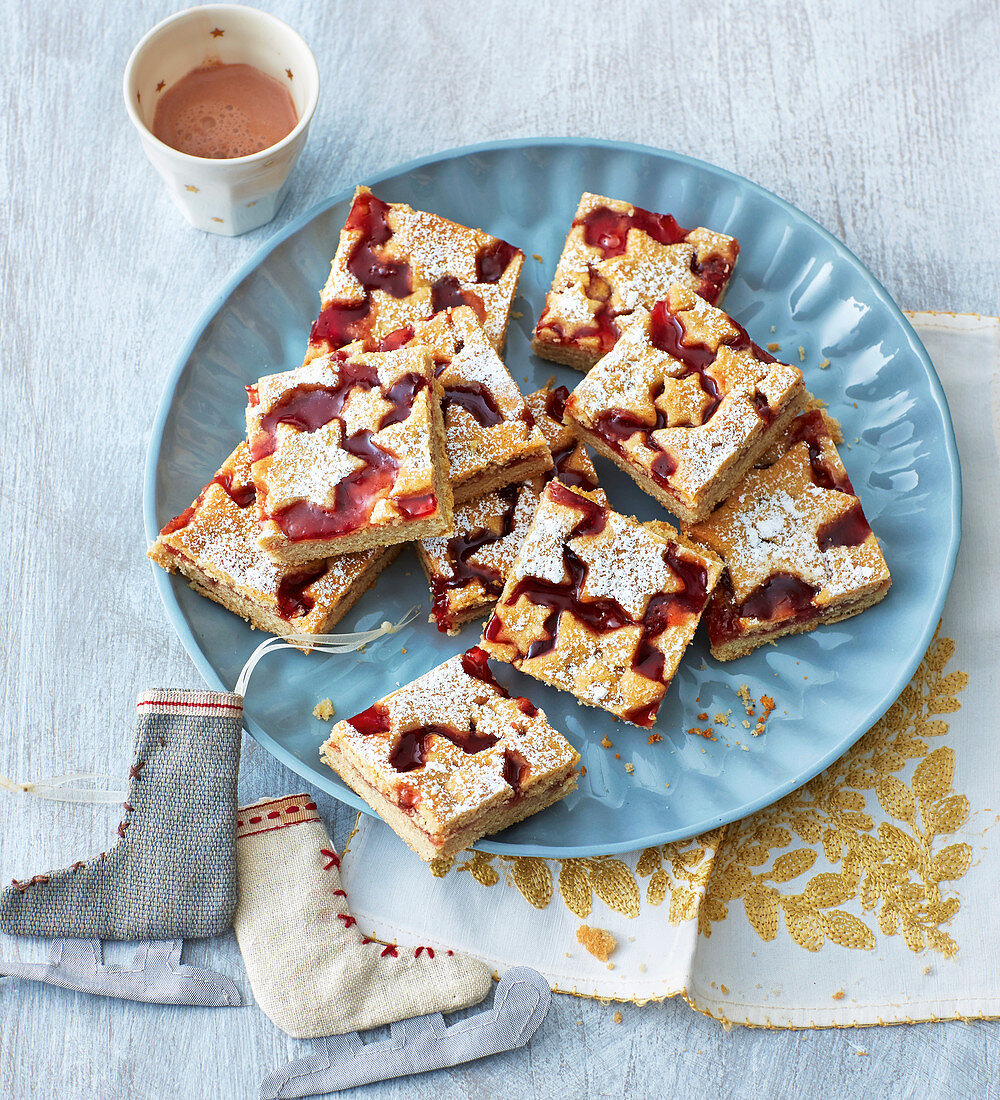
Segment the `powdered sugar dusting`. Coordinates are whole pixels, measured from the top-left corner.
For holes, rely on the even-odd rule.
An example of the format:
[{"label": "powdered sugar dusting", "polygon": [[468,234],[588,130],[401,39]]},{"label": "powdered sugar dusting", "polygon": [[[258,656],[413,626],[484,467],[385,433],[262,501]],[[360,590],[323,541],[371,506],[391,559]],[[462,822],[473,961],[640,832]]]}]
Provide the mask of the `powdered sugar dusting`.
[{"label": "powdered sugar dusting", "polygon": [[605,530],[598,536],[573,540],[568,544],[589,567],[582,593],[588,599],[607,597],[613,599],[635,619],[641,620],[652,594],[673,588],[673,575],[663,557],[668,544],[640,525],[614,512],[609,512]]}]

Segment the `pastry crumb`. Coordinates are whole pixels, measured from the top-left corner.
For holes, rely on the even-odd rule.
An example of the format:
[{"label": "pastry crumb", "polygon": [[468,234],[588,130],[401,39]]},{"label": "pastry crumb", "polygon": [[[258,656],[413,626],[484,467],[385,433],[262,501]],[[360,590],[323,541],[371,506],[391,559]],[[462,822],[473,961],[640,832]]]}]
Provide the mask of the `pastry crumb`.
[{"label": "pastry crumb", "polygon": [[745,683],[738,685],[737,694],[748,710],[753,706],[753,698],[750,693],[749,686]]},{"label": "pastry crumb", "polygon": [[331,700],[329,698],[325,698],[317,703],[313,710],[313,716],[319,720],[326,721],[334,716],[335,710]]},{"label": "pastry crumb", "polygon": [[824,358],[819,365],[819,369],[825,369],[829,368],[830,364],[830,360],[828,358]]},{"label": "pastry crumb", "polygon": [[772,334],[776,332],[776,328],[775,324],[770,326],[770,331]]},{"label": "pastry crumb", "polygon": [[576,932],[576,939],[588,952],[601,961],[607,963],[609,958],[618,945],[614,936],[608,931],[604,929],[585,925],[581,925]]},{"label": "pastry crumb", "polygon": [[613,743],[609,740],[606,734],[602,739],[600,743],[603,748],[609,749],[613,747]]},{"label": "pastry crumb", "polygon": [[610,962],[609,961],[606,965],[606,966],[608,970],[614,970],[615,968],[615,964]]},{"label": "pastry crumb", "polygon": [[806,355],[804,347],[800,345],[798,348],[799,358],[800,358],[800,362],[804,362],[806,358]]},{"label": "pastry crumb", "polygon": [[513,319],[521,319],[524,315],[522,311],[511,310],[509,315]]},{"label": "pastry crumb", "polygon": [[719,725],[728,726],[729,724],[729,718],[732,712],[731,709],[724,712],[719,712],[714,715],[714,723]]},{"label": "pastry crumb", "polygon": [[730,993],[730,989],[724,984],[720,984],[719,988],[723,995],[727,995]]},{"label": "pastry crumb", "polygon": [[842,989],[832,994],[832,999],[837,1000],[841,1000],[845,998],[845,993]]},{"label": "pastry crumb", "polygon": [[707,721],[709,717],[708,713],[703,711],[697,714],[698,720],[703,721]]},{"label": "pastry crumb", "polygon": [[662,741],[662,736],[658,734],[654,733],[649,735],[648,740],[648,744],[652,745],[653,744],[658,743]]},{"label": "pastry crumb", "polygon": [[538,263],[543,263],[543,257],[539,254],[533,253],[532,256]]},{"label": "pastry crumb", "polygon": [[622,1023],[623,1019],[622,1013],[620,1011],[616,1011],[613,1015],[613,1022],[618,1024]]},{"label": "pastry crumb", "polygon": [[625,770],[629,775],[634,774],[634,764],[630,763],[625,763]]},{"label": "pastry crumb", "polygon": [[742,722],[742,724],[744,728],[750,730],[751,726],[749,721],[744,719]]},{"label": "pastry crumb", "polygon": [[773,341],[767,344],[767,350],[772,352],[776,351],[780,351],[781,347],[780,343]]},{"label": "pastry crumb", "polygon": [[696,727],[692,727],[687,730],[688,734],[700,736],[706,739],[716,741],[717,738],[714,734],[712,727],[700,728]]},{"label": "pastry crumb", "polygon": [[402,647],[401,650],[401,652],[404,656],[407,652],[407,648],[406,647]]},{"label": "pastry crumb", "polygon": [[587,773],[587,769],[586,765],[581,765],[580,772],[580,776],[585,776]]}]

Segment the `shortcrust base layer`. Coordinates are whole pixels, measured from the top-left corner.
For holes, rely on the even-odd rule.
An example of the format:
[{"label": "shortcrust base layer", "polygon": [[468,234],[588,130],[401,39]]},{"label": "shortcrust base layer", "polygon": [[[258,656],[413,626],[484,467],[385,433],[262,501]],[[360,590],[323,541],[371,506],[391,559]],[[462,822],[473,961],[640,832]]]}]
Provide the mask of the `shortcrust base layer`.
[{"label": "shortcrust base layer", "polygon": [[[212,577],[188,558],[170,553],[157,545],[149,553],[150,558],[170,573],[179,572],[184,576],[193,590],[247,621],[253,628],[282,637],[302,632],[300,626],[295,620],[284,619],[243,594]],[[393,548],[375,559],[344,593],[313,633],[320,634],[328,632],[375,583],[379,575],[398,555],[400,548]],[[305,652],[311,652],[311,647],[305,644],[296,647]]]},{"label": "shortcrust base layer", "polygon": [[[357,552],[400,545],[419,539],[449,533],[452,528],[451,509],[440,507],[436,514],[424,520],[416,520],[395,524],[382,524],[375,527],[364,527],[353,533],[329,540],[304,540],[296,542],[274,538],[262,538],[259,543],[272,559],[284,565],[296,565]],[[450,491],[447,499],[450,505]]]},{"label": "shortcrust base layer", "polygon": [[473,500],[491,492],[515,484],[520,484],[534,477],[543,475],[552,469],[551,457],[547,451],[522,462],[508,467],[494,467],[487,470],[473,481],[453,488],[455,506]]},{"label": "shortcrust base layer", "polygon": [[813,619],[792,621],[785,626],[772,630],[765,629],[736,638],[719,646],[711,646],[711,655],[718,660],[727,661],[745,656],[760,646],[790,635],[808,632],[820,626],[837,623],[858,614],[881,601],[889,591],[892,583],[888,582],[875,590],[857,598],[838,604]]},{"label": "shortcrust base layer", "polygon": [[601,352],[590,352],[578,347],[556,343],[545,342],[536,337],[532,342],[531,347],[534,354],[543,359],[571,367],[585,373],[601,358]]}]

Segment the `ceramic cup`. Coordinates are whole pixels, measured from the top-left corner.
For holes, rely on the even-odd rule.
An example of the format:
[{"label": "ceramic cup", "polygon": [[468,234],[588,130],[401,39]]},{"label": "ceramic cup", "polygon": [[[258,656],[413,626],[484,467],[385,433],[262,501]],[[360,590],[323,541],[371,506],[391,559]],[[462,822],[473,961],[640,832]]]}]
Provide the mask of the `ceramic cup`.
[{"label": "ceramic cup", "polygon": [[[134,49],[125,68],[123,87],[126,108],[139,133],[145,153],[163,179],[175,204],[195,228],[232,237],[261,226],[272,220],[287,192],[290,173],[305,143],[318,98],[319,76],[315,58],[300,36],[280,20],[264,12],[238,5],[218,4],[189,9],[169,17],[150,30]],[[290,92],[299,120],[294,129],[278,143],[253,155],[229,159],[208,159],[181,153],[153,137],[152,124],[159,94],[193,69],[211,63],[247,63],[282,83]]]}]

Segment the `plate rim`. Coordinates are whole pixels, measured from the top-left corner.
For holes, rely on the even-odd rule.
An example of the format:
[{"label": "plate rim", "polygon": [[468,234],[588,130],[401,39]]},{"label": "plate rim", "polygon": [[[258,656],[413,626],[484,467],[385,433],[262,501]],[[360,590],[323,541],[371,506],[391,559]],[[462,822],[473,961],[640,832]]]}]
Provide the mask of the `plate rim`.
[{"label": "plate rim", "polygon": [[[804,219],[838,253],[852,261],[868,280],[878,300],[901,325],[903,334],[927,373],[931,395],[943,419],[945,451],[951,482],[951,509],[945,567],[930,605],[933,609],[913,654],[876,704],[868,724],[768,794],[708,816],[695,825],[610,844],[560,845],[506,843],[484,838],[472,847],[492,854],[550,858],[566,858],[619,854],[699,835],[772,805],[813,778],[846,753],[886,712],[911,680],[935,633],[952,580],[961,539],[963,499],[960,459],[949,405],[934,364],[908,318],[883,285],[853,251],[806,212],[747,177],[686,154],[636,143],[572,136],[540,136],[473,143],[417,157],[362,178],[370,186],[425,166],[496,150],[536,148],[546,146],[587,147],[606,152],[636,153],[694,167],[762,194],[797,219]],[[156,480],[165,427],[180,380],[198,342],[229,298],[281,243],[353,193],[356,183],[313,205],[263,242],[230,276],[206,306],[184,340],[165,381],[151,429],[144,467],[142,513],[147,546],[154,541],[159,531],[155,513]],[[189,657],[212,690],[230,691],[209,663],[180,608],[174,592],[172,576],[149,562],[154,582],[168,618]],[[328,782],[316,770],[302,771],[305,764],[244,713],[242,726],[267,751],[302,779],[376,820],[382,820],[352,789]]]}]

